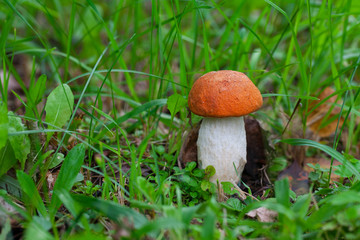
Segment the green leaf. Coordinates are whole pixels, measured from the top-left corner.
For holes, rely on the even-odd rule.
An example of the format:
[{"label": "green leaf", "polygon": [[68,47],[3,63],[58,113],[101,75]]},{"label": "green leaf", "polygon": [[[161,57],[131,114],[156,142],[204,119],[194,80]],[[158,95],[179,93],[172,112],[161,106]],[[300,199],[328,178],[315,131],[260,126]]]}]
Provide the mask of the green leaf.
[{"label": "green leaf", "polygon": [[191,172],[196,166],[196,162],[189,162],[188,164],[187,162],[185,169]]},{"label": "green leaf", "polygon": [[65,159],[62,165],[58,176],[56,181],[54,185],[53,191],[54,193],[51,200],[50,209],[51,216],[53,217],[58,209],[62,203],[58,197],[56,193],[59,189],[60,190],[70,191],[76,181],[77,176],[83,163],[85,155],[85,146],[82,144],[77,144],[74,148],[70,150]]},{"label": "green leaf", "polygon": [[147,223],[145,226],[138,230],[131,233],[132,234],[132,238],[130,239],[145,239],[141,236],[143,236],[150,233],[156,232],[161,230],[163,231],[169,229],[174,229],[178,231],[184,229],[184,225],[181,221],[174,217],[161,217]]},{"label": "green leaf", "polygon": [[187,105],[187,100],[181,95],[176,93],[172,95],[167,99],[167,106],[171,114],[172,119],[176,113],[177,113],[183,108]]},{"label": "green leaf", "polygon": [[[9,239],[9,236],[11,236],[11,230],[10,217],[7,217],[5,214],[4,218],[6,219],[5,225],[2,220],[2,230],[0,234],[0,240],[4,240]],[[0,215],[2,218],[4,217]]]},{"label": "green leaf", "polygon": [[71,236],[68,238],[66,239],[71,240],[90,240],[88,239],[95,240],[105,240],[110,239],[104,235],[103,235],[100,233],[95,232],[91,231],[86,231],[88,232],[81,232]]},{"label": "green leaf", "polygon": [[[45,107],[46,115],[45,121],[49,124],[48,129],[55,129],[56,126],[60,128],[64,126],[71,116],[73,109],[74,101],[74,97],[70,88],[67,84],[62,84],[57,87],[52,91],[48,97]],[[52,136],[53,132],[48,132],[48,140]]]},{"label": "green leaf", "polygon": [[216,220],[216,215],[214,211],[214,210],[209,207],[206,210],[205,215],[206,213],[206,217],[203,224],[201,234],[201,239],[215,239],[215,232],[216,226],[215,228]]},{"label": "green leaf", "polygon": [[199,168],[195,169],[192,171],[192,175],[199,178],[204,178],[204,176],[205,174],[203,169],[197,169]]},{"label": "green leaf", "polygon": [[306,222],[309,229],[312,229],[321,228],[324,222],[330,219],[338,212],[344,210],[344,206],[342,205],[323,204],[319,209],[319,210],[315,212],[309,216]]},{"label": "green leaf", "polygon": [[279,203],[286,207],[290,207],[290,198],[289,185],[288,178],[284,178],[275,182],[275,195],[278,203]]},{"label": "green leaf", "polygon": [[[60,189],[62,190],[57,190],[55,193],[64,205],[74,217],[77,217],[81,212],[83,208],[80,204],[80,203],[74,200],[71,196],[69,192],[64,190],[65,189]],[[90,226],[88,220],[85,216],[82,216],[80,219],[81,223],[82,223],[86,230],[90,230]]]},{"label": "green leaf", "polygon": [[307,195],[302,195],[298,197],[296,201],[291,208],[292,208],[293,211],[297,213],[303,218],[305,217],[308,211],[311,200],[311,195],[309,194],[305,194]]},{"label": "green leaf", "polygon": [[0,150],[0,176],[2,176],[4,174],[18,162],[16,159],[15,154],[11,146],[10,141],[7,141],[6,145]]},{"label": "green leaf", "polygon": [[[18,181],[14,178],[8,175],[4,175],[0,177],[0,196],[5,197],[1,194],[3,190],[7,195],[15,197],[19,199],[22,197],[22,192],[21,187]],[[5,188],[6,190],[6,191],[4,190]]]},{"label": "green leaf", "polygon": [[346,205],[353,204],[359,204],[360,202],[360,192],[350,190],[348,191],[341,192],[335,195],[333,195],[324,200],[324,202],[328,202],[332,204],[333,205],[341,205],[345,207]]},{"label": "green leaf", "polygon": [[30,141],[28,135],[23,134],[19,134],[25,130],[20,118],[15,116],[11,111],[8,115],[9,119],[9,129],[8,127],[9,139],[10,143],[15,154],[16,159],[20,161],[21,165],[21,169],[24,169],[25,164],[27,157],[27,156],[30,152]]},{"label": "green leaf", "polygon": [[44,217],[48,215],[45,206],[39,193],[32,178],[28,175],[22,171],[18,170],[16,173],[18,181],[23,191],[29,198],[30,202]]},{"label": "green leaf", "polygon": [[198,193],[196,192],[190,192],[190,196],[193,198],[197,198],[198,197]]},{"label": "green leaf", "polygon": [[227,205],[233,209],[237,211],[240,211],[245,208],[245,205],[241,203],[241,201],[237,198],[229,198],[226,202]]},{"label": "green leaf", "polygon": [[45,74],[42,74],[38,79],[34,87],[31,89],[30,93],[31,99],[32,97],[32,102],[34,105],[35,107],[41,100],[43,95],[44,95],[46,88],[46,82],[47,78]]},{"label": "green leaf", "polygon": [[54,168],[64,161],[64,154],[60,153],[57,153],[56,156],[54,156],[49,166],[49,170],[50,169]]},{"label": "green leaf", "polygon": [[46,89],[46,82],[47,78],[44,74],[40,76],[35,84],[33,82],[30,86],[29,89],[29,93],[26,110],[26,116],[29,117],[35,117],[33,112],[35,109],[35,108],[41,101]]},{"label": "green leaf", "polygon": [[27,224],[25,233],[25,237],[24,239],[28,240],[32,239],[36,239],[40,240],[44,239],[49,240],[55,239],[49,232],[49,231],[51,224],[49,227],[50,222],[48,220],[35,216],[29,224]]},{"label": "green leaf", "polygon": [[0,149],[2,149],[6,144],[8,137],[8,115],[7,106],[2,102],[0,102]]},{"label": "green leaf", "polygon": [[182,175],[181,177],[181,181],[184,182],[190,186],[194,187],[198,186],[198,182],[193,178],[188,175]]},{"label": "green leaf", "polygon": [[122,218],[127,218],[127,220],[134,224],[133,226],[137,229],[145,225],[148,221],[146,217],[138,212],[132,209],[118,204],[114,202],[94,198],[81,195],[72,195],[73,199],[79,203],[83,208],[89,208],[98,212],[110,219],[122,225]]},{"label": "green leaf", "polygon": [[215,168],[211,165],[210,165],[206,167],[205,170],[205,175],[208,179],[209,178],[215,174],[216,172]]},{"label": "green leaf", "polygon": [[231,195],[237,193],[237,190],[234,189],[234,187],[233,183],[229,182],[221,182],[221,183],[224,193]]},{"label": "green leaf", "polygon": [[153,203],[155,200],[153,195],[156,193],[155,189],[152,184],[143,177],[142,176],[138,176],[136,179],[137,185],[136,185],[137,187],[141,192],[147,198],[149,202]]},{"label": "green leaf", "polygon": [[201,182],[201,189],[204,191],[206,191],[211,188],[211,183],[209,181],[203,180]]}]

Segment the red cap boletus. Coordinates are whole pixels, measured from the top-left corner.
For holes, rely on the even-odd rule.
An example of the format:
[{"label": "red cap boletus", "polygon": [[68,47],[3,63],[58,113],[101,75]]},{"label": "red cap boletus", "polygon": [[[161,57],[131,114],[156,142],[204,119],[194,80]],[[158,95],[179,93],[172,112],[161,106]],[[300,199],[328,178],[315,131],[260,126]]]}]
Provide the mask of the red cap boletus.
[{"label": "red cap boletus", "polygon": [[227,70],[210,72],[202,76],[196,80],[189,94],[188,100],[188,104],[191,111],[196,114],[204,117],[200,126],[197,142],[197,153],[199,166],[204,169],[210,165],[214,167],[216,172],[209,180],[215,183],[224,181],[229,182],[238,183],[246,163],[246,131],[243,116],[255,111],[261,107],[263,102],[261,94],[259,90],[245,74],[239,72]]},{"label": "red cap boletus", "polygon": [[261,94],[258,89],[246,75],[240,72],[229,70],[222,70],[220,71],[215,71],[207,73],[196,80],[189,94],[188,103],[190,110],[195,114],[205,117],[223,118],[224,117],[237,117],[249,114],[257,110],[261,107],[263,102]]}]

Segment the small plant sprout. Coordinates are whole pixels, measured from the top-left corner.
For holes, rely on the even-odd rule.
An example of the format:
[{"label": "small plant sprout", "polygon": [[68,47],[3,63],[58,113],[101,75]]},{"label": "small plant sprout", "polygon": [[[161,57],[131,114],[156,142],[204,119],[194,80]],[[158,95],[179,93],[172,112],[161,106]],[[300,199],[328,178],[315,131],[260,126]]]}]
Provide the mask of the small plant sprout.
[{"label": "small plant sprout", "polygon": [[189,94],[188,103],[190,109],[193,113],[204,117],[200,127],[197,143],[199,164],[203,169],[210,165],[215,168],[216,172],[210,179],[213,183],[220,182],[231,182],[236,184],[240,181],[243,170],[246,163],[246,135],[243,116],[255,111],[261,107],[263,102],[261,94],[258,89],[246,75],[240,72],[226,70],[209,72],[196,80]]}]

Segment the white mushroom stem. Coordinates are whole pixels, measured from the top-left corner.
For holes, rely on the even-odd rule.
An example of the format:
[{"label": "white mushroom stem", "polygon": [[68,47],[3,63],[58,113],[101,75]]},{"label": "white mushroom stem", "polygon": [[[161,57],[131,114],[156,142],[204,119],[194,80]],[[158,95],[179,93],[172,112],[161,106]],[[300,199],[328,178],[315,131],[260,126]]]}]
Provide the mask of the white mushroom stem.
[{"label": "white mushroom stem", "polygon": [[246,135],[243,117],[229,117],[225,118],[204,118],[201,124],[197,141],[198,151],[198,160],[201,168],[205,169],[207,166],[212,165],[216,171],[215,175],[210,178],[210,181],[216,183],[217,181],[222,182],[227,181],[237,183],[240,181],[242,173],[246,163]]}]

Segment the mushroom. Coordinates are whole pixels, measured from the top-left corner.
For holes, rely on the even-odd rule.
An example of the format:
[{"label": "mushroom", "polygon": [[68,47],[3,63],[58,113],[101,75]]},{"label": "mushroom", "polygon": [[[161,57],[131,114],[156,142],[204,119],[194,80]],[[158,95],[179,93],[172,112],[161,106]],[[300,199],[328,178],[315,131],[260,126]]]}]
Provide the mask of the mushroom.
[{"label": "mushroom", "polygon": [[199,166],[204,169],[211,164],[215,168],[216,172],[209,180],[215,183],[228,181],[236,184],[240,181],[242,173],[246,163],[246,134],[243,116],[258,110],[262,106],[263,100],[259,90],[246,75],[240,72],[227,70],[209,72],[196,80],[189,94],[188,101],[189,108],[193,113],[204,117],[200,127],[199,134],[197,142]]}]

